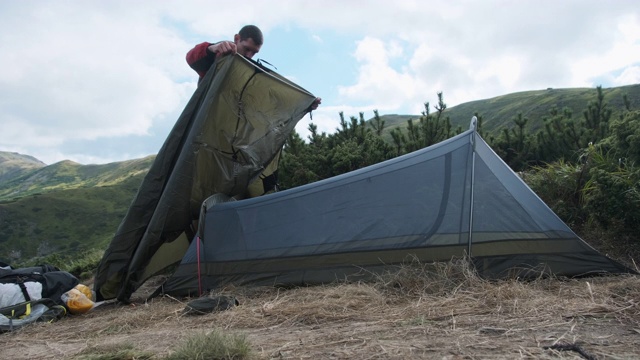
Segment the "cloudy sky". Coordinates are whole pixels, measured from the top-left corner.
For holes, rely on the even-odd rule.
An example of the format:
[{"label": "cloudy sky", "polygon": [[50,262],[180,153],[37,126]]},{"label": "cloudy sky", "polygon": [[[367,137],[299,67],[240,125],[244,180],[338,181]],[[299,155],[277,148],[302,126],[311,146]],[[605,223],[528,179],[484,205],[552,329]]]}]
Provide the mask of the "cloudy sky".
[{"label": "cloudy sky", "polygon": [[[48,164],[67,159],[84,164],[98,164],[137,158],[156,153],[196,87],[197,75],[185,64],[185,53],[199,42],[231,39],[243,24],[253,23],[262,28],[266,42],[257,57],[275,65],[277,71],[323,99],[321,107],[313,115],[313,122],[323,131],[332,132],[338,125],[340,110],[348,117],[363,112],[368,119],[376,108],[382,114],[419,114],[425,102],[435,103],[441,90],[448,106],[520,91],[554,88],[617,86],[640,83],[640,8],[636,0],[578,0],[388,1],[281,0],[263,1],[162,1],[0,0],[0,150],[32,155]],[[296,128],[304,136],[310,120],[307,115]]]}]

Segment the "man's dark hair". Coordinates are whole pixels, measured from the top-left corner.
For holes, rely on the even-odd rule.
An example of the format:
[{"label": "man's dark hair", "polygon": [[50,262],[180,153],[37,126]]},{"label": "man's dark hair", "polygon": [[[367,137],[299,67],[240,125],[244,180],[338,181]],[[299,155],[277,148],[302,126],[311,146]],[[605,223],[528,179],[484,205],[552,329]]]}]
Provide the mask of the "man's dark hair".
[{"label": "man's dark hair", "polygon": [[250,38],[253,39],[254,43],[257,45],[262,45],[263,43],[263,35],[261,31],[257,26],[253,25],[245,25],[239,32],[240,38],[241,40],[245,40]]}]

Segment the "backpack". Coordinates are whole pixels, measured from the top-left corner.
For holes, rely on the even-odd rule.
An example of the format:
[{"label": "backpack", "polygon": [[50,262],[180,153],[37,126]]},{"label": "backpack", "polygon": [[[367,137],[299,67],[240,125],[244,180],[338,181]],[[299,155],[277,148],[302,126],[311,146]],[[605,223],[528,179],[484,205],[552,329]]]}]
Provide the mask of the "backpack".
[{"label": "backpack", "polygon": [[50,299],[45,298],[43,299],[27,301],[1,308],[0,309],[0,333],[2,333],[16,330],[27,324],[35,322],[53,322],[63,317],[66,313],[66,307],[57,304]]},{"label": "backpack", "polygon": [[76,277],[51,265],[44,265],[14,269],[2,262],[0,269],[0,333],[15,330],[27,324],[39,321],[53,322],[66,315],[67,310],[61,297],[66,292],[74,288],[80,282]]},{"label": "backpack", "polygon": [[[50,265],[41,265],[39,266],[14,269],[9,266],[0,268],[0,284],[14,284],[18,286],[24,299],[15,303],[24,301],[26,302],[43,298],[47,298],[59,305],[64,305],[61,299],[61,295],[76,286],[80,282],[77,278],[68,272],[60,271],[57,267]],[[41,285],[41,294],[33,294],[28,285]],[[15,305],[9,302],[8,304],[1,304],[5,306]],[[33,286],[32,288],[39,288],[40,286]],[[0,293],[0,298],[2,298],[3,293]]]}]

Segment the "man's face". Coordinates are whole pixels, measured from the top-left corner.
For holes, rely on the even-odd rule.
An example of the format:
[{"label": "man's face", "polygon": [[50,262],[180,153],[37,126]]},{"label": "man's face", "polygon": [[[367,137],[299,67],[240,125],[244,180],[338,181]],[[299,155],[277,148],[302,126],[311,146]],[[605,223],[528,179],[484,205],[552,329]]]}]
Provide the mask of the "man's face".
[{"label": "man's face", "polygon": [[247,58],[252,59],[254,55],[258,53],[262,45],[256,45],[252,38],[241,40],[237,34],[237,38],[234,39],[237,47],[237,53],[241,54]]}]

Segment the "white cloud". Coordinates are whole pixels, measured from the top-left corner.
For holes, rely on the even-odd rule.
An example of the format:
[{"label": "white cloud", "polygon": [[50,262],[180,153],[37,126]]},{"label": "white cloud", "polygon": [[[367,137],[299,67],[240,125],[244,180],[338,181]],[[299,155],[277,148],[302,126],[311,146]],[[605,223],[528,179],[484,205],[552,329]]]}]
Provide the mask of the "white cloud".
[{"label": "white cloud", "polygon": [[[118,14],[119,8],[102,8],[70,3],[56,4],[48,3],[33,9],[25,3],[21,6],[13,6],[1,17],[0,50],[0,95],[0,120],[4,127],[0,135],[0,146],[12,148],[18,140],[30,145],[30,155],[36,147],[39,157],[54,160],[55,147],[75,139],[92,139],[147,134],[154,121],[181,106],[194,88],[194,84],[176,82],[176,78],[187,76],[186,65],[177,63],[176,52],[183,53],[188,44],[154,22],[142,22],[127,11]],[[15,137],[17,130],[22,136]],[[20,26],[24,22],[31,26]]]},{"label": "white cloud", "polygon": [[[638,65],[640,62],[640,18],[636,15],[622,16],[612,36],[612,42],[601,44],[601,48],[591,54],[576,60],[571,69],[574,83],[582,83],[588,86],[593,86],[593,80],[605,78],[611,79],[612,85],[627,85],[636,83],[640,80],[636,74]],[[613,74],[620,71],[623,73],[619,77]]]},{"label": "white cloud", "polygon": [[380,111],[393,110],[407,107],[410,102],[415,100],[421,80],[416,78],[406,68],[401,71],[397,71],[390,64],[390,60],[403,54],[402,48],[395,42],[388,44],[379,39],[367,37],[358,42],[354,55],[359,64],[359,72],[356,84],[349,86],[339,86],[338,91],[340,95],[351,101],[358,103],[363,103],[368,107],[373,107]]},{"label": "white cloud", "polygon": [[[349,53],[329,53],[322,56],[342,59],[345,77],[313,90],[322,94],[323,104],[312,116],[321,131],[332,132],[338,125],[338,113],[343,110],[348,117],[363,111],[368,119],[376,108],[382,113],[419,113],[426,101],[434,103],[440,90],[449,106],[517,91],[562,87],[626,85],[640,82],[640,21],[637,1],[619,0],[613,4],[596,0],[538,1],[410,1],[392,2],[380,0],[349,2],[330,0],[319,2],[281,0],[275,12],[271,1],[257,0],[251,4],[205,1],[162,2],[113,0],[108,2],[63,0],[59,1],[0,2],[0,150],[19,151],[51,162],[70,157],[74,160],[112,161],[156,151],[195,88],[196,77],[183,60],[186,51],[200,41],[230,38],[244,23],[256,23],[267,33],[276,27],[308,32],[313,49],[343,49],[351,45]],[[332,73],[335,69],[318,65],[311,71],[286,64],[280,69],[304,87],[311,77]],[[300,44],[267,37],[265,47],[273,40],[282,44],[293,64],[298,59],[320,55],[297,53]],[[125,138],[154,144],[127,149]],[[306,130],[309,121],[304,118],[296,128]],[[80,144],[95,144],[83,151]],[[344,46],[345,39],[358,41]],[[98,154],[97,148],[110,148]]]},{"label": "white cloud", "polygon": [[490,83],[494,81],[498,87],[505,88],[517,88],[522,77],[522,65],[526,60],[514,55],[505,54],[489,60],[483,64],[476,68],[475,72],[471,74],[475,84],[481,84],[486,82]]},{"label": "white cloud", "polygon": [[[385,26],[385,20],[375,21],[379,38],[365,37],[359,42],[354,55],[359,64],[357,82],[339,87],[340,94],[351,100],[376,105],[380,109],[390,111],[410,108],[415,109],[416,104],[434,99],[439,91],[444,92],[445,101],[451,106],[464,102],[520,91],[554,87],[594,87],[605,77],[611,78],[610,86],[638,83],[634,64],[640,63],[640,26],[637,9],[631,9],[631,2],[620,2],[614,7],[604,3],[565,2],[543,5],[532,2],[503,3],[498,1],[446,6],[446,10],[438,5],[429,7],[428,22],[415,23],[404,21],[395,22],[396,27]],[[404,67],[392,66],[390,60],[395,54],[409,54]],[[403,39],[401,45],[395,38]],[[414,14],[404,13],[410,18]]]},{"label": "white cloud", "polygon": [[640,83],[640,66],[635,66],[631,67],[625,68],[623,72],[618,76],[613,79],[612,82],[615,86],[620,86],[632,84],[636,84]]}]

